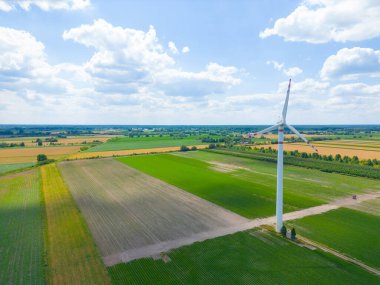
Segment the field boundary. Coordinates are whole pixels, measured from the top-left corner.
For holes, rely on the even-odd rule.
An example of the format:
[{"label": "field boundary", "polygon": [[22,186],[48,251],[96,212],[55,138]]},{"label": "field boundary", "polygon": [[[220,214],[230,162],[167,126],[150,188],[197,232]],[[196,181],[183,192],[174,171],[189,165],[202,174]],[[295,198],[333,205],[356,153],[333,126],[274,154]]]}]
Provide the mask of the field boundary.
[{"label": "field boundary", "polygon": [[[179,239],[165,242],[161,242],[156,244],[125,251],[124,252],[102,258],[107,267],[109,267],[121,263],[126,263],[137,259],[151,257],[155,256],[163,252],[165,252],[187,245],[219,237],[236,233],[265,225],[271,225],[275,223],[276,217],[272,216],[273,217],[260,218],[255,219],[243,224],[233,226],[195,234],[189,237]],[[296,211],[284,214],[283,219],[285,221],[300,219],[309,216],[322,214],[338,208],[360,203],[369,200],[380,197],[380,191],[372,193],[364,194],[361,195],[355,200],[350,197],[339,199],[327,204],[322,205]]]}]

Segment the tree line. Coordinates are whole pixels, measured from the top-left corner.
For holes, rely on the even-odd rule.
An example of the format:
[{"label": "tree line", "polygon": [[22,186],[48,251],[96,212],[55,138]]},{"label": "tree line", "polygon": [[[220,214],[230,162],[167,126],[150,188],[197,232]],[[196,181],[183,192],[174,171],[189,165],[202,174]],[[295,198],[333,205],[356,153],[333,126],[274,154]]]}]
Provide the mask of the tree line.
[{"label": "tree line", "polygon": [[[358,176],[377,179],[380,179],[380,173],[379,169],[372,166],[358,164],[354,164],[342,163],[338,161],[333,161],[305,158],[298,156],[284,155],[284,164],[291,165],[313,169],[317,169],[324,172],[333,172],[353,176]],[[277,163],[277,153],[272,150],[265,152],[255,151],[239,149],[226,149],[221,148],[217,149],[206,149],[205,151],[215,152],[217,153],[258,160],[274,163]]]}]

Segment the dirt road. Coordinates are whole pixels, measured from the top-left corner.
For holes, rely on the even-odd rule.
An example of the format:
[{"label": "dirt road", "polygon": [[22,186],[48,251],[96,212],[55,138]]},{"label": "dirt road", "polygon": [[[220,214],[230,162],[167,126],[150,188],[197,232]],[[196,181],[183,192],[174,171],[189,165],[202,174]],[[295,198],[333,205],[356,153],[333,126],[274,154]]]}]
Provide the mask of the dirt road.
[{"label": "dirt road", "polygon": [[[209,231],[197,233],[187,237],[158,243],[151,245],[133,249],[109,256],[103,258],[106,265],[111,266],[121,262],[128,262],[136,259],[155,256],[163,252],[183,246],[192,244],[198,242],[247,230],[264,225],[270,224],[274,224],[276,219],[275,216],[265,218],[255,219],[248,222],[228,227],[223,227]],[[283,217],[284,221],[299,219],[308,216],[321,214],[341,207],[349,206],[380,197],[380,191],[377,192],[359,195],[355,201],[352,197],[335,200],[328,204],[309,208],[285,214]]]}]

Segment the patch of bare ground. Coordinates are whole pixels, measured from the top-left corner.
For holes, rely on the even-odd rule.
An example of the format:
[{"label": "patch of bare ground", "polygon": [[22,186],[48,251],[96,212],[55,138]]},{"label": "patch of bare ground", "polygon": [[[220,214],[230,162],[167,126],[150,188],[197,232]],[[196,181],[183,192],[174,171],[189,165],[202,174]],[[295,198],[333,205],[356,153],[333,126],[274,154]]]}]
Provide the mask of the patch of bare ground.
[{"label": "patch of bare ground", "polygon": [[113,265],[124,261],[147,256],[153,256],[171,248],[175,244],[181,245],[184,239],[191,241],[204,233],[247,223],[249,220],[162,181],[152,177],[112,159],[97,159],[93,160],[80,160],[60,163],[59,166],[73,196],[86,220],[106,264]]},{"label": "patch of bare ground", "polygon": [[232,172],[238,170],[249,170],[248,168],[232,164],[220,163],[222,162],[214,161],[208,161],[209,164],[211,164],[211,166],[210,168],[217,171],[227,173]]},{"label": "patch of bare ground", "polygon": [[361,203],[355,204],[356,205],[351,205],[349,208],[357,210],[370,214],[380,216],[380,198],[378,198],[376,199],[368,200]]}]

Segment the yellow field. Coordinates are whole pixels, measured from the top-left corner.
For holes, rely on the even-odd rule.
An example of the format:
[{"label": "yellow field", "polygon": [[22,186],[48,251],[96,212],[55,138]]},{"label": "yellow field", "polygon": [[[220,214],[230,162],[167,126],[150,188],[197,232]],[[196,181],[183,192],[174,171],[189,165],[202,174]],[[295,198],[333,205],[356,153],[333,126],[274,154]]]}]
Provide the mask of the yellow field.
[{"label": "yellow field", "polygon": [[[58,142],[55,142],[55,144],[67,145],[84,143],[82,142],[86,141],[88,144],[96,140],[98,141],[105,142],[112,138],[117,137],[116,135],[96,135],[94,136],[69,136],[66,138],[58,138]],[[24,142],[26,147],[36,147],[37,143],[35,142],[38,137],[19,137],[21,138],[17,138],[1,139],[0,142],[5,143],[19,143]],[[43,145],[46,146],[50,145],[50,142],[43,142]],[[42,136],[42,140],[46,139]]]},{"label": "yellow field", "polygon": [[317,145],[333,147],[346,148],[356,149],[380,151],[380,142],[378,141],[374,141],[346,140],[336,140],[334,141],[323,141],[313,142],[313,144]]},{"label": "yellow field", "polygon": [[[120,156],[138,154],[159,153],[164,152],[179,151],[181,147],[174,146],[176,147],[154,148],[146,149],[124,150],[109,151],[95,152],[84,152],[76,153],[72,155],[69,156],[68,159],[81,159],[97,157],[103,157]],[[207,145],[198,145],[196,146],[198,149],[202,149],[208,147]]]},{"label": "yellow field", "polygon": [[[346,155],[351,157],[356,155],[360,159],[380,159],[380,151],[364,150],[360,149],[356,149],[341,147],[334,147],[319,145],[316,144],[319,154],[324,155],[331,155],[335,156],[337,154],[344,156]],[[297,150],[300,152],[312,153],[314,152],[312,148],[305,144],[297,143],[288,144],[290,143],[284,143],[284,150],[288,151],[292,151]],[[266,148],[270,147],[277,150],[277,143],[272,145],[260,145],[256,147],[262,147]]]},{"label": "yellow field", "polygon": [[51,164],[41,167],[42,187],[46,210],[47,228],[46,238],[47,246],[47,278],[48,284],[111,284],[104,265],[90,233],[81,215],[55,164]]},{"label": "yellow field", "polygon": [[[262,135],[263,136],[268,139],[276,139],[277,141],[278,137],[278,134],[266,134]],[[285,134],[284,137],[288,139],[292,137],[296,138],[296,135],[292,134]],[[319,135],[314,135],[304,134],[305,137],[309,137],[310,138],[314,136],[318,136]],[[260,138],[261,136],[261,135],[257,135],[259,136],[256,136],[256,138]]]},{"label": "yellow field", "polygon": [[46,154],[49,158],[56,159],[64,157],[66,155],[75,153],[80,150],[80,146],[60,146],[56,147],[45,147],[23,148],[12,148],[0,149],[0,164],[32,162],[36,162],[36,158],[38,154]]}]

